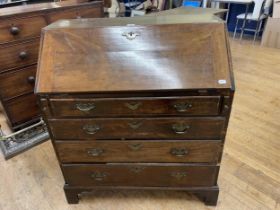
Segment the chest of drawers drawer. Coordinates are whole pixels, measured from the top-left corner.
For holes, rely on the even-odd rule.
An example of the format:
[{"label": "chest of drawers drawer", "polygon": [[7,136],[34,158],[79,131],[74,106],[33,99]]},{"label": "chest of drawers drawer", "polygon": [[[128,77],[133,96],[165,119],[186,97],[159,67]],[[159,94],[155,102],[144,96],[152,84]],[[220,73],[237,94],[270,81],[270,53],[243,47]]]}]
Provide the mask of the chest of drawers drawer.
[{"label": "chest of drawers drawer", "polygon": [[51,99],[50,102],[52,111],[55,117],[80,117],[121,116],[131,116],[144,115],[148,116],[153,115],[183,115],[218,115],[220,108],[220,96],[214,96],[194,97],[188,96],[190,97],[181,97],[179,98],[173,97],[160,98],[162,97],[154,98],[133,98],[125,99],[127,98],[119,99],[121,98],[103,99],[80,99],[76,98],[72,99]]},{"label": "chest of drawers drawer", "polygon": [[58,20],[65,19],[85,18],[98,17],[102,16],[103,12],[102,12],[101,8],[92,8],[88,7],[90,8],[75,8],[66,10],[62,10],[58,12],[49,13],[48,16],[48,18],[50,22],[54,22]]},{"label": "chest of drawers drawer", "polygon": [[211,186],[216,184],[216,178],[219,167],[215,166],[203,165],[198,166],[183,164],[116,164],[113,163],[109,164],[66,164],[62,165],[62,169],[66,183],[76,186],[139,186],[154,187],[158,186],[181,187],[194,187]]},{"label": "chest of drawers drawer", "polygon": [[34,66],[27,67],[16,71],[8,72],[0,74],[0,94],[2,99],[5,100],[18,96],[29,93],[33,93],[34,89],[36,71],[37,65],[32,65]]},{"label": "chest of drawers drawer", "polygon": [[4,106],[8,115],[9,115],[9,120],[10,118],[12,124],[19,124],[29,119],[38,118],[39,116],[39,108],[37,104],[37,100],[35,95],[32,93],[27,95],[26,95],[7,101],[9,102],[4,103]]},{"label": "chest of drawers drawer", "polygon": [[38,58],[39,44],[39,39],[34,39],[28,41],[17,44],[8,44],[1,46],[0,47],[0,61],[1,65],[0,68],[0,72],[6,71],[7,70],[16,68],[23,67],[36,63]]},{"label": "chest of drawers drawer", "polygon": [[0,44],[3,43],[30,38],[36,37],[40,36],[41,30],[41,29],[47,25],[47,24],[44,17],[42,16],[32,16],[34,17],[29,17],[11,18],[0,20]]},{"label": "chest of drawers drawer", "polygon": [[219,160],[222,148],[222,144],[221,141],[209,141],[205,140],[201,141],[198,140],[194,141],[185,141],[167,140],[163,141],[159,140],[137,141],[133,140],[129,141],[115,141],[105,140],[103,141],[56,141],[55,144],[59,158],[63,163],[96,162],[98,163],[103,162],[188,162],[215,163]]},{"label": "chest of drawers drawer", "polygon": [[222,134],[225,123],[225,119],[223,117],[211,118],[206,117],[204,118],[199,118],[113,118],[91,119],[59,119],[49,120],[49,124],[52,132],[55,139],[75,139],[83,140],[90,139],[156,139],[220,139]]}]

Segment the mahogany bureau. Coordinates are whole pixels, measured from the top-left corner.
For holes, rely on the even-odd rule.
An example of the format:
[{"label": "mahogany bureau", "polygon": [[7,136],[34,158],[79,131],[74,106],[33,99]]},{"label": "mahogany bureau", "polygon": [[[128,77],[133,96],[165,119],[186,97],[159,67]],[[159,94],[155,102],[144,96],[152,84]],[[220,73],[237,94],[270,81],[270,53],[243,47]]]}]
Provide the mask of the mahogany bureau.
[{"label": "mahogany bureau", "polygon": [[101,189],[127,189],[182,190],[194,193],[208,205],[216,205],[219,191],[217,181],[224,142],[233,98],[234,86],[229,49],[224,23],[217,21],[209,21],[198,23],[190,23],[186,15],[171,15],[167,18],[158,16],[127,18],[70,20],[59,21],[43,29],[35,92],[39,97],[41,110],[49,130],[65,181],[64,189],[69,203],[78,203],[80,194]]},{"label": "mahogany bureau", "polygon": [[70,2],[50,3],[46,3],[12,7],[0,9],[0,99],[3,105],[10,126],[13,130],[17,130],[30,124],[37,120],[40,116],[34,93],[34,89],[35,77],[37,65],[41,29],[50,23],[60,19],[65,19],[85,17],[103,17],[103,6],[102,2],[94,2],[76,3],[76,1],[68,1]]}]

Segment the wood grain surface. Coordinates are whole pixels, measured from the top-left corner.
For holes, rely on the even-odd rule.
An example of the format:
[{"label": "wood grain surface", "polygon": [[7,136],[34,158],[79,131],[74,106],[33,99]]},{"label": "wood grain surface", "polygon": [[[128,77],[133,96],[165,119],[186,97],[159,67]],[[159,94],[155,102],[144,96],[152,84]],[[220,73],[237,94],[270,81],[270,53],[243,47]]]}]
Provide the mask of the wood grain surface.
[{"label": "wood grain surface", "polygon": [[5,74],[0,74],[0,82],[1,80],[0,87],[0,93],[2,100],[6,100],[29,93],[33,93],[34,92],[34,88],[36,73],[36,65],[34,65],[15,71],[8,72]]},{"label": "wood grain surface", "polygon": [[220,158],[222,150],[222,141],[209,141],[205,140],[201,141],[197,140],[193,141],[190,140],[186,141],[162,140],[134,141],[113,141],[105,140],[103,141],[55,141],[55,146],[57,150],[59,158],[62,163],[87,162],[94,162],[98,163],[103,162],[169,162],[204,163],[208,162],[213,163],[217,163]]},{"label": "wood grain surface", "polygon": [[113,116],[122,115],[120,116],[155,115],[157,116],[162,115],[210,115],[218,115],[220,111],[220,96],[202,96],[174,97],[142,98],[117,98],[95,99],[94,96],[87,98],[54,99],[50,99],[50,105],[54,117],[80,117]]},{"label": "wood grain surface", "polygon": [[[82,197],[79,205],[68,205],[63,192],[63,178],[52,147],[51,142],[47,142],[32,149],[6,162],[2,156],[0,159],[1,172],[0,187],[0,209],[7,210],[82,210],[162,210],[258,210],[280,210],[280,180],[279,151],[280,147],[279,134],[280,127],[279,116],[280,103],[279,98],[280,87],[279,83],[280,61],[280,50],[263,48],[242,42],[231,42],[233,61],[237,88],[225,146],[225,153],[222,161],[218,183],[220,187],[220,195],[217,207],[207,207],[195,197],[184,192],[168,191],[117,191],[99,191]],[[2,114],[0,121],[3,130],[8,133],[8,129]]]},{"label": "wood grain surface", "polygon": [[[38,62],[38,73],[36,82],[35,92],[40,94],[49,93],[116,92],[131,90],[148,92],[170,90],[209,89],[216,89],[233,88],[231,77],[231,71],[227,54],[227,47],[224,23],[200,24],[165,24],[164,17],[155,21],[156,17],[141,17],[142,23],[134,26],[136,19],[132,18],[124,21],[130,21],[130,25],[122,26],[122,18],[119,19],[119,26],[113,26],[116,20],[106,19],[93,19],[63,22],[58,22],[56,27],[51,25],[45,28],[42,34],[42,44],[40,50],[40,58]],[[135,34],[135,39],[127,37],[130,33]]]},{"label": "wood grain surface", "polygon": [[225,117],[207,117],[187,118],[173,117],[171,118],[107,118],[85,119],[52,119],[48,120],[51,131],[55,139],[62,140],[80,140],[111,139],[115,140],[136,139],[207,139],[214,139],[215,140],[222,139],[222,135],[225,128]]},{"label": "wood grain surface", "polygon": [[14,44],[0,45],[0,61],[1,65],[0,68],[0,72],[3,72],[12,69],[23,67],[34,64],[37,62],[38,56],[39,42],[39,38],[34,38],[33,40],[23,41],[25,42]]}]

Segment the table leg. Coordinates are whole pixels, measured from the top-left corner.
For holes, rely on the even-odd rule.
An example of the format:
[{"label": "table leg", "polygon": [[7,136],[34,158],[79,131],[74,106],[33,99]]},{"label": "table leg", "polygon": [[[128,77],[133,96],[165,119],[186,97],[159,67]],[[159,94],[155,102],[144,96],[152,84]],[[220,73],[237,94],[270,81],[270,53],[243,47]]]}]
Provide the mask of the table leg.
[{"label": "table leg", "polygon": [[243,35],[246,23],[247,19],[248,12],[249,8],[249,4],[246,4],[246,8],[245,15],[242,26],[241,30],[240,41],[242,40]]},{"label": "table leg", "polygon": [[228,9],[226,15],[226,22],[227,24],[228,20],[230,9],[230,3],[228,3]]}]

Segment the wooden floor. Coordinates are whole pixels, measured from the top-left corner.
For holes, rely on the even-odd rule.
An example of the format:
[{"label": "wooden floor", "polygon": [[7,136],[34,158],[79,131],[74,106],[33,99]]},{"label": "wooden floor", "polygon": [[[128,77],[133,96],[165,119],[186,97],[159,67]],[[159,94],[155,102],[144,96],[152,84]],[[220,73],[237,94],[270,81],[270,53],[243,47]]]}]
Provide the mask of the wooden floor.
[{"label": "wooden floor", "polygon": [[[246,43],[241,44],[236,41],[231,41],[232,55],[237,88],[226,142],[225,151],[222,161],[219,182],[221,190],[218,205],[214,207],[207,207],[193,196],[182,192],[169,192],[117,191],[97,192],[82,198],[79,205],[67,205],[63,191],[63,179],[52,147],[49,141],[34,148],[8,161],[0,157],[0,210],[70,210],[74,209],[85,210],[200,210],[208,209],[229,210],[280,210],[280,50],[264,48]],[[0,115],[0,124],[4,123],[3,115]],[[4,126],[4,130],[8,128]]]}]

